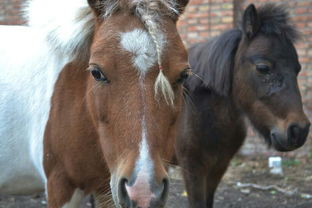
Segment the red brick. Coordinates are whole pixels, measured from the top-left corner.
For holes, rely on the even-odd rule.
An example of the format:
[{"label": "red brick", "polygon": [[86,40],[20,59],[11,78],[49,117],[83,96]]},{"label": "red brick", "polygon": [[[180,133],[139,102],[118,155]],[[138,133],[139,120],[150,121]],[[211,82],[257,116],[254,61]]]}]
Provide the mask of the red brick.
[{"label": "red brick", "polygon": [[295,11],[296,14],[303,14],[308,12],[308,9],[306,8],[296,8]]}]

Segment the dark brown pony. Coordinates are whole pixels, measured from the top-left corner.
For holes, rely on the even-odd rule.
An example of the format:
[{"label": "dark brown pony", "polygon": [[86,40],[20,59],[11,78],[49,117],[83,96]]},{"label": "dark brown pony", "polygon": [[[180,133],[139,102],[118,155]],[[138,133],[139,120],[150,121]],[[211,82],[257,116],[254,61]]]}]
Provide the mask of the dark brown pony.
[{"label": "dark brown pony", "polygon": [[192,76],[185,83],[189,96],[183,112],[182,128],[177,143],[177,156],[182,167],[191,208],[213,208],[213,200],[215,191],[231,159],[241,146],[246,136],[246,127],[243,119],[247,117],[256,130],[263,136],[268,144],[279,151],[291,151],[300,147],[305,143],[309,130],[310,123],[303,111],[302,103],[297,81],[297,76],[300,71],[300,67],[297,54],[293,44],[298,37],[296,30],[289,24],[288,15],[284,7],[268,4],[258,9],[252,4],[244,12],[241,29],[234,29],[224,33],[209,42],[196,45],[189,50],[190,63],[196,76]]},{"label": "dark brown pony", "polygon": [[[91,35],[85,44],[80,44],[83,49],[75,58],[64,67],[56,83],[52,99],[52,104],[49,118],[46,128],[44,140],[44,167],[47,178],[48,208],[78,207],[82,198],[86,195],[93,194],[98,207],[113,206],[107,200],[112,196],[115,207],[136,208],[159,208],[165,205],[169,184],[166,170],[168,162],[174,153],[174,147],[176,135],[176,122],[182,103],[182,89],[181,82],[185,75],[185,70],[188,66],[187,54],[176,28],[176,21],[188,2],[187,0],[175,0],[169,1],[151,0],[116,1],[110,0],[89,0],[88,2],[94,16],[87,24]],[[82,15],[92,15],[87,9]]]}]

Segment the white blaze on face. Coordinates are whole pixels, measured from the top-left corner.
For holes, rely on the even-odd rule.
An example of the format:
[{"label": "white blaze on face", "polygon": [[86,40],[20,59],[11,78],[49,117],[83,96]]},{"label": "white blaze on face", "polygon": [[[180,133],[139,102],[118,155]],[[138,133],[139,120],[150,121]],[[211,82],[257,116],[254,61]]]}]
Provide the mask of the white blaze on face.
[{"label": "white blaze on face", "polygon": [[[139,145],[139,155],[135,164],[134,174],[135,180],[131,186],[126,185],[127,192],[131,200],[137,201],[137,206],[142,207],[148,207],[151,201],[155,196],[152,192],[150,183],[153,179],[154,175],[154,168],[153,161],[150,154],[148,140],[148,135],[145,114],[145,87],[144,80],[145,76],[150,69],[157,63],[157,56],[156,47],[154,42],[149,33],[141,29],[134,29],[134,30],[120,34],[120,38],[121,48],[126,51],[131,53],[133,55],[132,59],[132,63],[134,67],[138,70],[140,75],[139,82],[141,92],[142,104],[143,115],[141,119],[141,141]],[[164,43],[162,34],[160,37],[160,43],[162,48]]]},{"label": "white blaze on face", "polygon": [[127,192],[131,200],[135,201],[136,202],[138,207],[146,208],[149,207],[150,203],[155,196],[151,189],[151,184],[150,186],[151,179],[154,175],[153,167],[153,162],[151,158],[147,141],[147,131],[145,119],[145,116],[143,116],[142,121],[142,139],[140,144],[140,148],[138,160],[137,160],[135,168],[134,173],[136,176],[134,183],[130,186],[126,185]]},{"label": "white blaze on face", "polygon": [[140,172],[148,173],[147,177],[151,177],[153,173],[153,162],[150,155],[149,148],[147,141],[147,130],[145,116],[143,116],[142,123],[142,138],[140,146],[139,157],[136,166],[137,166],[137,170],[140,174]]},{"label": "white blaze on face", "polygon": [[[125,32],[120,34],[120,42],[122,49],[129,52],[133,54],[132,61],[135,68],[140,72],[140,76],[139,81],[141,91],[141,95],[143,103],[143,114],[141,122],[142,130],[141,136],[140,151],[138,160],[136,164],[136,173],[143,172],[148,173],[147,176],[151,176],[153,170],[153,166],[149,151],[147,140],[147,129],[145,115],[145,92],[144,78],[149,69],[157,63],[157,55],[155,43],[150,35],[147,31],[140,29],[135,29],[131,31]],[[163,35],[160,34],[158,39],[162,48],[164,43],[163,39]]]},{"label": "white blaze on face", "polygon": [[135,181],[131,186],[126,185],[126,188],[129,196],[131,200],[136,201],[138,207],[140,207],[144,208],[149,207],[151,200],[156,197],[155,196],[151,189],[151,184],[150,186],[151,179],[154,175],[154,169],[153,162],[151,158],[147,141],[147,130],[144,116],[143,115],[142,124],[142,139],[140,144],[140,148],[138,160],[137,160],[134,172],[136,176]]}]

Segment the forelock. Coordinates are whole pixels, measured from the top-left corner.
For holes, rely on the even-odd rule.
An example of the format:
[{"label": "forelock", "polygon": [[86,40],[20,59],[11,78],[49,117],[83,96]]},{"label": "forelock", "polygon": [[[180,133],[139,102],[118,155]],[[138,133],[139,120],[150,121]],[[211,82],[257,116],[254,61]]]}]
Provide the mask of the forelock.
[{"label": "forelock", "polygon": [[106,18],[112,15],[121,9],[127,9],[125,10],[135,11],[135,14],[140,16],[142,13],[147,13],[159,16],[175,16],[179,15],[180,8],[176,0],[121,0],[107,0],[105,1],[101,1],[97,7],[103,12],[103,17]]},{"label": "forelock", "polygon": [[261,22],[260,32],[266,35],[272,35],[283,36],[285,37],[292,42],[294,42],[300,38],[299,32],[296,29],[291,23],[290,21],[289,14],[287,7],[283,5],[279,5],[271,3],[262,6],[257,9],[259,19]]}]

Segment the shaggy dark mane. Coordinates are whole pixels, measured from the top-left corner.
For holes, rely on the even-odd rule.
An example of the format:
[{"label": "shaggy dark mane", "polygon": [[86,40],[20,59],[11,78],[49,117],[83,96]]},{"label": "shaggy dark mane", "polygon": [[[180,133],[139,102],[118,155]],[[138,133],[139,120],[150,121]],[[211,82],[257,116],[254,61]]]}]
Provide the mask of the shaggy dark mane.
[{"label": "shaggy dark mane", "polygon": [[204,43],[200,43],[193,46],[189,49],[189,61],[195,75],[192,76],[187,80],[186,85],[187,88],[192,91],[201,86],[209,88],[215,90],[218,94],[226,96],[230,93],[232,81],[232,69],[234,66],[234,60],[237,49],[242,36],[242,32],[237,29],[233,29],[222,34],[209,41]]},{"label": "shaggy dark mane", "polygon": [[261,22],[260,28],[259,32],[264,34],[267,35],[274,35],[281,36],[281,35],[285,37],[292,42],[294,42],[300,38],[299,32],[296,29],[290,22],[289,13],[287,7],[283,5],[278,5],[271,3],[269,3],[257,8],[258,16]]},{"label": "shaggy dark mane", "polygon": [[[195,74],[195,75],[189,78],[185,84],[188,89],[192,91],[201,87],[212,90],[219,95],[226,96],[231,92],[233,68],[234,67],[235,55],[239,44],[243,36],[243,29],[233,29],[214,38],[207,42],[194,45],[189,50],[189,60]],[[272,36],[272,35],[285,38],[293,43],[300,37],[298,31],[290,23],[289,18],[289,14],[286,7],[284,6],[273,4],[266,4],[256,9],[260,23],[260,27],[258,33],[263,35]]]}]

